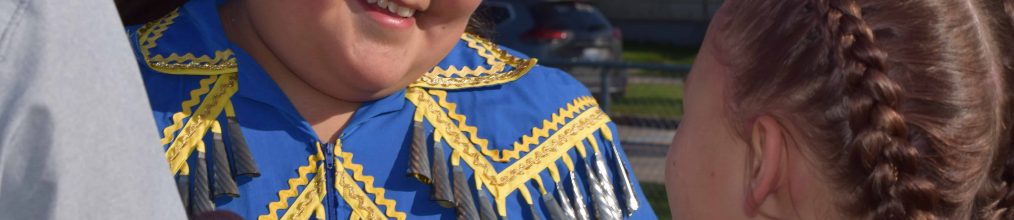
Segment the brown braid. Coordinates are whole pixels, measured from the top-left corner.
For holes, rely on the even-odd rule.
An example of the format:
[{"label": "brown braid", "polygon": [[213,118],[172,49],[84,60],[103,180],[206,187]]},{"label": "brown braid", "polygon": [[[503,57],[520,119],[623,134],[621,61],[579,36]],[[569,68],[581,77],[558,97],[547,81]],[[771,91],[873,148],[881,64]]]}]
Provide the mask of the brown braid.
[{"label": "brown braid", "polygon": [[921,160],[920,150],[910,144],[908,136],[909,131],[904,118],[897,110],[903,95],[903,89],[886,75],[887,54],[877,46],[872,28],[863,20],[860,7],[855,0],[831,0],[828,15],[831,21],[831,27],[837,27],[840,50],[842,58],[838,66],[839,74],[843,74],[846,83],[845,100],[848,111],[848,125],[854,137],[845,145],[852,151],[851,162],[867,175],[866,183],[859,186],[860,207],[864,210],[871,210],[873,219],[935,219],[933,212],[942,202],[935,183],[918,175],[926,165],[922,164],[925,160]]},{"label": "brown braid", "polygon": [[[1014,168],[1003,169],[1003,164],[1014,167],[1005,147],[1012,144],[1014,111],[1008,108],[1013,77],[1014,27],[997,28],[1012,21],[996,22],[1002,12],[998,0],[738,0],[726,2],[722,9],[735,16],[722,23],[720,39],[731,56],[728,61],[730,77],[727,107],[732,117],[730,123],[744,136],[748,135],[742,125],[759,116],[772,115],[794,128],[790,135],[804,143],[799,146],[831,188],[843,196],[831,200],[845,217],[873,219],[988,219],[992,211],[1014,206],[1014,186],[1000,184],[1001,176],[1014,184]],[[1002,63],[1007,65],[1001,74],[996,67]],[[1005,60],[996,59],[997,53],[1007,54]],[[1014,219],[1009,212],[1003,219]]]}]

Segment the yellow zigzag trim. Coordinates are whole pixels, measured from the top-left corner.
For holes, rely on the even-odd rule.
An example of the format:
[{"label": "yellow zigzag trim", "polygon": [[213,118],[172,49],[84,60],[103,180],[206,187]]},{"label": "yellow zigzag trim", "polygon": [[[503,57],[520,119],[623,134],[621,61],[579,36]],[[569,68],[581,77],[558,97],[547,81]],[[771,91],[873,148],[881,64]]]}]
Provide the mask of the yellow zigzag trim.
[{"label": "yellow zigzag trim", "polygon": [[171,143],[174,138],[174,133],[180,129],[183,125],[182,119],[189,117],[192,113],[192,108],[200,103],[200,97],[210,91],[210,85],[217,80],[217,76],[212,76],[208,78],[200,80],[198,88],[190,92],[191,98],[188,100],[182,103],[182,111],[172,116],[173,124],[165,128],[163,131],[164,136],[161,140],[162,146]]},{"label": "yellow zigzag trim", "polygon": [[474,49],[478,52],[480,56],[486,59],[488,65],[495,65],[497,57],[497,53],[502,51],[498,48],[494,46],[497,44],[476,35],[470,34],[466,34],[462,37],[468,42],[469,47]]},{"label": "yellow zigzag trim", "polygon": [[[560,128],[527,155],[500,172],[496,172],[494,168],[479,149],[474,148],[476,144],[467,137],[462,129],[454,123],[448,113],[439,108],[420,108],[425,110],[425,118],[435,127],[434,134],[442,137],[452,149],[469,166],[474,170],[474,174],[477,181],[477,187],[487,186],[495,201],[499,215],[506,216],[506,198],[515,191],[519,191],[525,182],[534,179],[536,175],[555,165],[556,161],[563,160],[571,170],[573,166],[569,161],[568,151],[580,145],[583,140],[592,136],[601,126],[609,123],[610,119],[598,108],[589,108],[575,117]],[[439,105],[438,101],[434,100],[431,94],[420,88],[409,88],[405,97],[417,106],[430,106]]]},{"label": "yellow zigzag trim", "polygon": [[458,75],[463,77],[468,76],[480,76],[484,74],[487,74],[499,72],[505,69],[505,63],[499,63],[492,65],[492,69],[484,66],[480,66],[473,69],[472,67],[463,67],[459,69],[455,66],[451,66],[446,69],[441,68],[443,67],[435,67],[433,72],[440,76],[451,77],[455,75]]},{"label": "yellow zigzag trim", "polygon": [[447,101],[446,97],[447,95],[446,91],[440,90],[430,90],[429,93],[433,95],[437,96],[439,105],[447,109],[447,113],[450,118],[458,121],[458,126],[460,130],[469,133],[469,139],[475,144],[480,146],[480,151],[486,155],[495,155],[499,156],[499,151],[488,149],[488,140],[478,137],[478,130],[476,127],[468,125],[466,122],[467,118],[463,115],[457,113],[456,109],[457,105]]},{"label": "yellow zigzag trim", "polygon": [[[325,175],[316,175],[313,179],[304,189],[293,203],[293,204],[284,214],[281,219],[284,220],[289,220],[293,219],[304,220],[309,219],[310,215],[314,214],[318,212],[318,208],[322,206],[322,201],[326,195],[327,187]],[[326,173],[324,164],[320,164],[317,168],[317,173],[322,174]],[[324,215],[317,215],[318,219],[323,219]]]},{"label": "yellow zigzag trim", "polygon": [[450,77],[456,75],[460,77],[479,76],[487,74],[496,74],[505,70],[506,66],[505,62],[497,60],[496,54],[494,54],[491,46],[488,44],[493,44],[477,36],[466,33],[461,36],[461,39],[467,42],[467,46],[477,51],[478,55],[485,58],[485,63],[491,67],[489,68],[484,66],[472,67],[463,67],[460,69],[457,67],[452,65],[445,69],[441,67],[437,67],[430,73],[440,76]]},{"label": "yellow zigzag trim", "polygon": [[307,185],[310,181],[306,178],[308,174],[323,175],[318,173],[317,173],[314,165],[318,163],[322,158],[319,149],[317,154],[308,156],[308,164],[304,166],[299,167],[297,171],[297,176],[288,180],[289,189],[282,190],[277,193],[279,200],[271,203],[268,206],[269,213],[257,217],[260,220],[271,220],[278,219],[277,214],[278,210],[287,209],[289,205],[287,200],[298,195],[298,187]]},{"label": "yellow zigzag trim", "polygon": [[201,63],[217,63],[233,61],[236,59],[232,57],[234,54],[234,52],[230,50],[225,50],[223,51],[215,51],[215,56],[216,57],[212,58],[207,55],[203,55],[199,57],[191,53],[187,53],[181,56],[176,53],[171,53],[168,57],[164,57],[158,54],[150,58],[150,61],[155,62],[165,62],[169,64],[173,64],[174,63],[178,64]]},{"label": "yellow zigzag trim", "polygon": [[345,168],[352,171],[355,180],[364,184],[365,191],[375,196],[375,203],[386,207],[384,215],[400,220],[404,220],[406,216],[405,212],[400,212],[395,209],[396,205],[396,201],[387,199],[385,197],[385,189],[378,187],[374,187],[374,177],[363,174],[363,166],[352,162],[354,154],[342,151],[340,145],[336,145],[335,155],[342,157],[342,162]]},{"label": "yellow zigzag trim", "polygon": [[[479,152],[458,127],[454,125],[453,121],[439,108],[430,107],[428,108],[418,108],[424,111],[425,117],[434,127],[434,135],[439,136],[456,151],[460,151],[461,159],[473,169],[477,179],[483,184],[489,185],[494,181],[497,174],[491,163]],[[424,90],[420,88],[410,88],[406,93],[406,98],[417,106],[438,106],[437,102]],[[490,187],[491,193],[496,194],[497,188]]]},{"label": "yellow zigzag trim", "polygon": [[186,159],[191,155],[193,150],[197,143],[202,141],[209,128],[221,112],[228,100],[237,90],[235,73],[218,77],[213,88],[199,105],[195,113],[184,125],[178,136],[173,141],[165,152],[165,156],[170,166],[170,172],[175,176],[180,170],[186,163]]},{"label": "yellow zigzag trim", "polygon": [[[422,76],[415,82],[410,85],[410,87],[420,87],[446,89],[459,89],[480,87],[501,84],[515,80],[528,73],[529,70],[536,65],[538,59],[524,59],[516,57],[501,49],[491,42],[480,37],[466,33],[461,36],[461,40],[465,41],[468,47],[474,49],[479,56],[485,59],[485,62],[489,67],[482,65],[471,67],[458,67],[453,65],[446,67],[436,67]],[[506,70],[508,66],[514,67],[509,71]]]},{"label": "yellow zigzag trim", "polygon": [[175,9],[164,17],[146,24],[138,29],[139,37],[139,44],[140,51],[145,58],[149,57],[151,49],[157,46],[156,40],[163,36],[164,31],[168,30],[168,26],[174,23],[174,19],[179,16],[179,9]]},{"label": "yellow zigzag trim", "polygon": [[514,148],[510,150],[504,150],[501,154],[502,158],[494,158],[494,161],[501,162],[506,162],[512,159],[520,159],[520,153],[531,151],[530,146],[540,144],[540,138],[549,138],[549,131],[556,131],[567,122],[568,119],[574,119],[578,113],[592,107],[597,107],[598,105],[594,98],[587,96],[577,98],[567,105],[566,108],[560,108],[559,112],[552,115],[551,120],[543,120],[543,124],[541,128],[533,128],[531,135],[523,136],[521,142],[514,142]]},{"label": "yellow zigzag trim", "polygon": [[513,149],[507,149],[503,150],[495,149],[490,149],[488,140],[478,137],[478,129],[467,124],[467,117],[456,112],[456,104],[447,101],[446,96],[446,91],[438,90],[429,90],[430,94],[437,96],[439,105],[447,110],[448,116],[458,122],[459,129],[469,133],[469,139],[475,144],[480,146],[480,151],[494,161],[503,163],[508,162],[513,159],[520,159],[520,153],[531,151],[530,146],[538,144],[540,139],[549,137],[549,132],[558,130],[560,126],[564,125],[568,119],[573,119],[577,113],[581,112],[590,107],[598,106],[594,98],[588,96],[578,97],[570,103],[564,108],[560,108],[559,112],[551,115],[551,120],[543,120],[543,124],[541,128],[533,128],[531,135],[524,135],[521,142],[514,142]]},{"label": "yellow zigzag trim", "polygon": [[172,52],[167,58],[162,55],[157,55],[152,56],[151,50],[157,46],[157,40],[161,38],[169,27],[179,15],[179,9],[177,8],[164,17],[154,21],[150,22],[139,28],[137,32],[139,36],[138,47],[147,66],[152,69],[163,73],[174,74],[197,75],[216,75],[237,72],[237,65],[235,57],[232,50],[228,49],[216,51],[214,58],[204,55],[198,57],[191,53],[186,53],[182,56]]}]

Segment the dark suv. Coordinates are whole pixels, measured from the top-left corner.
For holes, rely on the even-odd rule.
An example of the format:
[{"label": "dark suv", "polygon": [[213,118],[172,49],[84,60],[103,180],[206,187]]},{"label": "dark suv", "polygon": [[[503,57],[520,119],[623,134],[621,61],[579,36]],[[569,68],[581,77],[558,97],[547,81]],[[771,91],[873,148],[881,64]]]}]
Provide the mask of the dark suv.
[{"label": "dark suv", "polygon": [[[545,61],[562,61],[571,60],[594,61],[618,61],[622,59],[622,35],[619,29],[613,27],[607,19],[593,6],[582,1],[512,0],[484,0],[476,14],[495,26],[492,35],[495,42],[527,54]],[[600,88],[599,70],[590,68],[569,68],[568,71],[587,86],[594,93],[599,93]],[[620,75],[612,72],[609,94],[621,97],[626,87],[626,73],[621,71]]]}]

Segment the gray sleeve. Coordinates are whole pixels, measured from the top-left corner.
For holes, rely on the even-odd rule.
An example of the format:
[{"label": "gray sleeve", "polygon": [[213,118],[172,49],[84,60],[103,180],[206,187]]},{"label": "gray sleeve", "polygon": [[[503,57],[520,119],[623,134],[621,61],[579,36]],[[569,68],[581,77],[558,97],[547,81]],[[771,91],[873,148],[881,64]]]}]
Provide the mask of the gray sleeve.
[{"label": "gray sleeve", "polygon": [[0,0],[0,212],[6,219],[186,219],[185,215],[158,141],[158,136],[138,68],[112,1],[90,0]]}]

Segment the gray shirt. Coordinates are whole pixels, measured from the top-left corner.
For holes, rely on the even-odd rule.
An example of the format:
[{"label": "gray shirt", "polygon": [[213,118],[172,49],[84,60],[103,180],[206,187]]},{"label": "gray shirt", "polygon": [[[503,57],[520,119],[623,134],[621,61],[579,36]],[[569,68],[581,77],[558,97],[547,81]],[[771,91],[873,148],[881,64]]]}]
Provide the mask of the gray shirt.
[{"label": "gray shirt", "polygon": [[185,215],[158,141],[158,136],[137,66],[112,1],[90,0],[0,0],[0,219],[186,219]]}]

